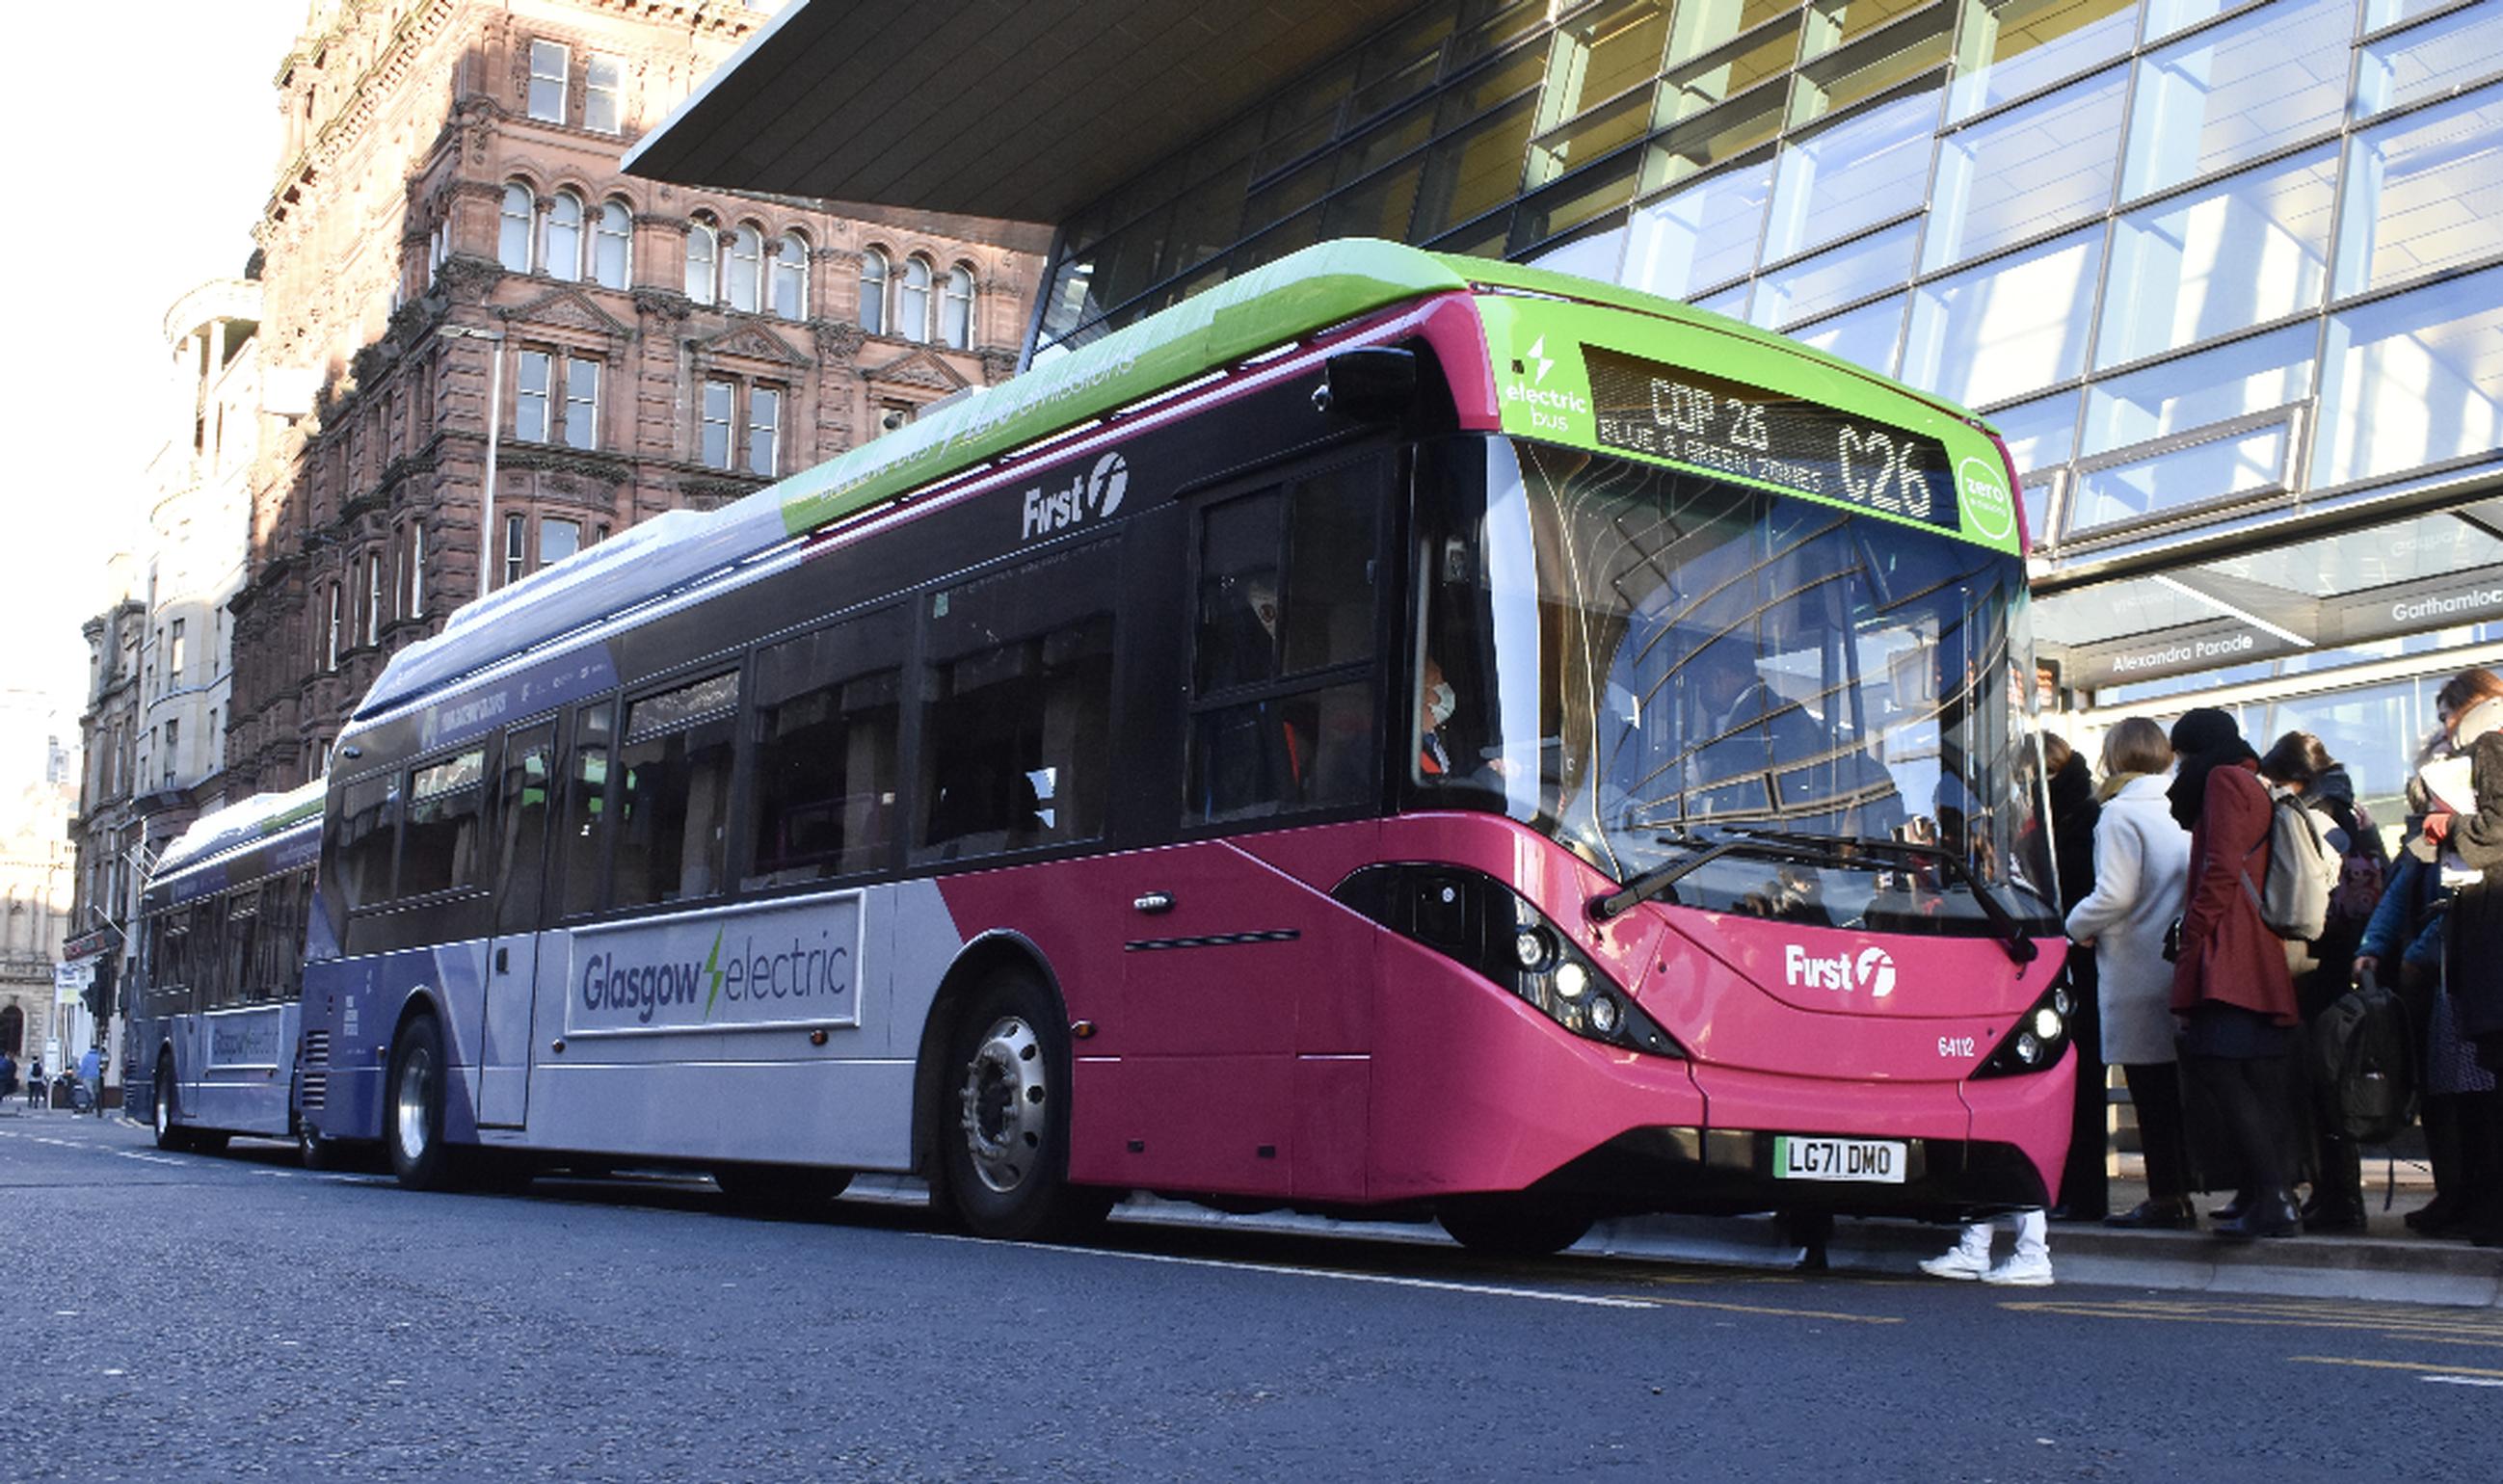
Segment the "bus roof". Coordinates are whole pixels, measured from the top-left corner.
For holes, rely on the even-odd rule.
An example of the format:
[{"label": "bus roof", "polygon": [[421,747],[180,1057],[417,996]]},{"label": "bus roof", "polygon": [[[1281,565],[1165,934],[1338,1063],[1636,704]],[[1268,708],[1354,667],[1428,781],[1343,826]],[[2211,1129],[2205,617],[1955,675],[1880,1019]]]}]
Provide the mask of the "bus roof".
[{"label": "bus roof", "polygon": [[1356,238],[1321,243],[1252,271],[720,509],[664,515],[459,609],[438,635],[394,654],[352,718],[362,722],[521,651],[542,645],[776,549],[790,540],[1238,363],[1247,357],[1400,302],[1481,287],[1633,312],[1732,336],[1860,378],[1963,419],[1967,414],[1828,354],[1713,313],[1608,284],[1509,263],[1435,253],[1381,240]]},{"label": "bus roof", "polygon": [[200,817],[171,842],[155,862],[151,879],[161,880],[231,851],[267,840],[293,827],[318,823],[324,805],[325,782],[320,778],[287,793],[256,794]]}]

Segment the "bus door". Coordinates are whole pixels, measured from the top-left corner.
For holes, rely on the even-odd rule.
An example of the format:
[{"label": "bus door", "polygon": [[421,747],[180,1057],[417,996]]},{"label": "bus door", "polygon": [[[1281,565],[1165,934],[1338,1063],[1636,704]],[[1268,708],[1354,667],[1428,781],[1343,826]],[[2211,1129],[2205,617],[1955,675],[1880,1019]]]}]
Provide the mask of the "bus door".
[{"label": "bus door", "polygon": [[544,723],[509,731],[504,741],[498,797],[500,839],[495,879],[494,921],[481,1031],[477,1121],[481,1126],[521,1127],[526,1119],[537,961],[537,934],[555,756],[554,725]]},{"label": "bus door", "polygon": [[1379,560],[1394,460],[1372,454],[1233,488],[1191,502],[1189,669],[1154,689],[1183,695],[1181,830],[1209,836],[1119,857],[1117,883],[1123,913],[1123,1047],[1132,1127],[1121,1135],[1135,1183],[1334,1199],[1362,1199],[1369,1090],[1371,926],[1272,863],[1292,846],[1264,836],[1334,819],[1346,830],[1379,793],[1378,661],[1386,614],[1387,564]]}]

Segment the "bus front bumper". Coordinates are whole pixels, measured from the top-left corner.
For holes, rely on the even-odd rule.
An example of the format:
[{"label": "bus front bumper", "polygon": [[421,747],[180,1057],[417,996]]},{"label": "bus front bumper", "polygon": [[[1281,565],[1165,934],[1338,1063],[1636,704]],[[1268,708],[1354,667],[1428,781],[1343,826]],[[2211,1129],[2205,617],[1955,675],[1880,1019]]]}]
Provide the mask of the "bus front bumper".
[{"label": "bus front bumper", "polygon": [[[2012,1144],[1933,1137],[1870,1140],[1863,1135],[1819,1135],[1810,1130],[1775,1130],[1662,1126],[1628,1130],[1540,1181],[1537,1192],[1620,1215],[1646,1212],[1721,1215],[1782,1211],[1961,1221],[2051,1203],[2034,1160]],[[1860,1170],[1827,1168],[1834,1153],[1874,1143],[1890,1145],[1882,1180]]]}]

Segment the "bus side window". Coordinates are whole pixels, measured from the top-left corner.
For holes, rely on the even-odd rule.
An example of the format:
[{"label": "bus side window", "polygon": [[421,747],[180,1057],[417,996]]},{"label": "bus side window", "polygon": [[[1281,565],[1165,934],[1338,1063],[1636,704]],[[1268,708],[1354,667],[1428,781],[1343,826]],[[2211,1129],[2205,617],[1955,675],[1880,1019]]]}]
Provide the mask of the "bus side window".
[{"label": "bus side window", "polygon": [[386,901],[391,896],[396,796],[395,779],[390,775],[377,775],[347,785],[331,827],[331,848],[342,911],[349,913]]},{"label": "bus side window", "polygon": [[614,876],[609,900],[612,905],[638,905],[710,896],[722,889],[739,673],[731,669],[629,701],[615,796]]},{"label": "bus side window", "polygon": [[756,658],[755,764],[749,821],[754,860],[741,884],[750,890],[873,870],[884,863],[895,835],[902,657],[906,637],[902,611],[891,608],[765,648]]},{"label": "bus side window", "polygon": [[402,832],[395,897],[406,897],[478,885],[478,841],[485,786],[485,750],[481,746],[411,770]]},{"label": "bus side window", "polygon": [[225,1003],[255,1003],[268,997],[268,988],[256,974],[255,953],[257,949],[262,893],[249,890],[235,894],[226,904],[223,930],[223,991]]},{"label": "bus side window", "polygon": [[984,575],[925,596],[925,666],[920,681],[922,713],[918,859],[942,860],[1094,838],[1103,832],[1112,742],[1114,619],[1104,610],[1117,587],[1117,549],[1113,541],[1101,541]]},{"label": "bus side window", "polygon": [[222,896],[209,896],[200,900],[191,911],[188,949],[188,957],[193,984],[193,1004],[198,1009],[214,1009],[231,1002],[224,967],[223,926],[225,899]]},{"label": "bus side window", "polygon": [[563,860],[562,915],[572,916],[596,910],[601,905],[602,872],[610,848],[604,813],[610,773],[610,744],[613,734],[614,699],[604,699],[583,706],[574,713],[572,745],[566,763],[566,785],[560,851]]},{"label": "bus side window", "polygon": [[1387,462],[1375,457],[1212,505],[1202,512],[1190,755],[1185,815],[1194,824],[1356,804],[1371,794],[1376,746],[1372,675],[1380,564],[1378,530]]}]

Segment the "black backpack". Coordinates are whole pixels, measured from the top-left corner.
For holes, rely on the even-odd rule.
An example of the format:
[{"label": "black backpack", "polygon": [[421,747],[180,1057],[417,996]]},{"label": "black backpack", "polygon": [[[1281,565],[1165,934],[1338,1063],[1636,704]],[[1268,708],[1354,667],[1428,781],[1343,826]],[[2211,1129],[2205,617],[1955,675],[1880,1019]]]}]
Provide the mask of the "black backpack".
[{"label": "black backpack", "polygon": [[2367,970],[2358,985],[2336,1000],[2316,1021],[2313,1031],[2322,1114],[2326,1126],[2356,1143],[2383,1145],[2410,1126],[2416,1116],[2418,1091],[2412,1026],[2404,1004]]}]

